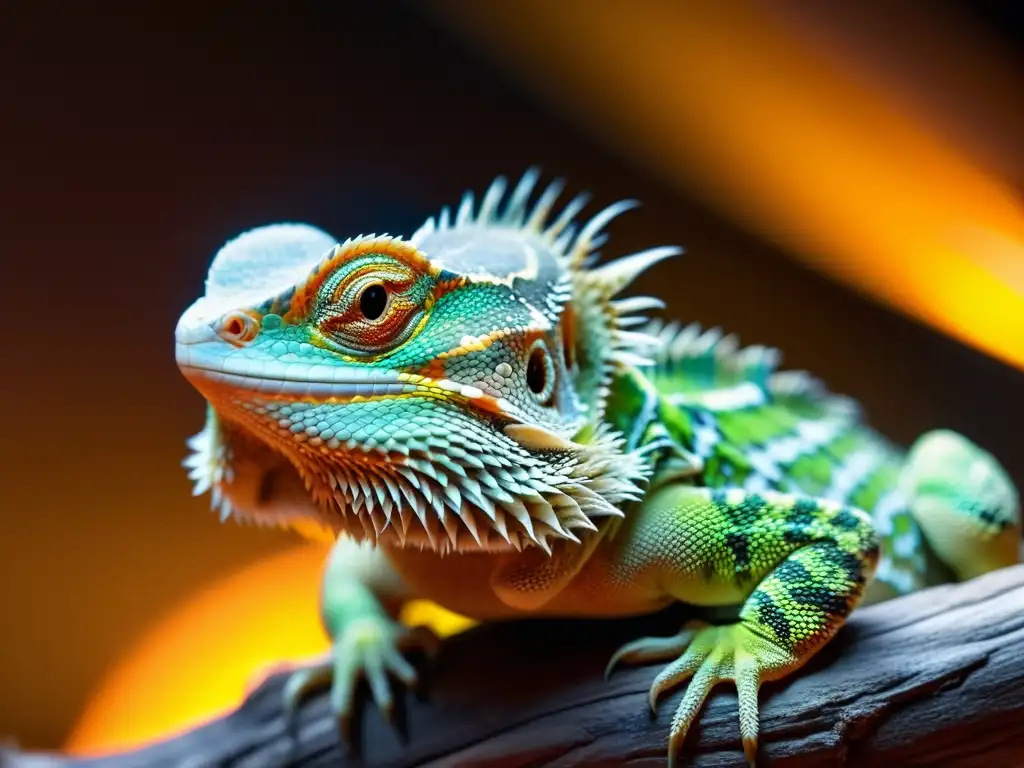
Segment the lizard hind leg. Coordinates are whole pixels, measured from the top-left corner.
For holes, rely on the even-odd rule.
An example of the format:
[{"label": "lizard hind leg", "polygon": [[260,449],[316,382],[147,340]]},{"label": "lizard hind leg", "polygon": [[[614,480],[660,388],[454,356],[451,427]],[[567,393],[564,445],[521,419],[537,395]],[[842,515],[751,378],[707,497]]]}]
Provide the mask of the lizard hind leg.
[{"label": "lizard hind leg", "polygon": [[1010,479],[995,458],[962,435],[948,430],[937,430],[922,435],[911,448],[900,476],[901,488],[909,501],[910,508],[932,550],[951,568],[958,578],[967,579],[1020,561],[1021,522],[1019,496]]}]

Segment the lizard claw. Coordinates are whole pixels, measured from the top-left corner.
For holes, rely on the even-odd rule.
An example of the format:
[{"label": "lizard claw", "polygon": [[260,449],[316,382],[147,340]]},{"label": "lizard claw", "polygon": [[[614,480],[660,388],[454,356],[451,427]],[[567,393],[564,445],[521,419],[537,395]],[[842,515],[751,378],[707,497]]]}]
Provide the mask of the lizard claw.
[{"label": "lizard claw", "polygon": [[697,631],[707,625],[703,622],[695,620],[686,624],[682,630],[675,635],[664,637],[647,637],[638,639],[623,645],[614,653],[606,666],[604,676],[607,682],[616,666],[622,663],[631,664],[641,664],[673,658],[681,654],[689,645]]},{"label": "lizard claw", "polygon": [[333,665],[329,654],[323,658],[303,666],[292,667],[292,671],[285,683],[282,694],[285,718],[289,725],[293,724],[300,705],[310,694],[329,685],[332,679]]},{"label": "lizard claw", "polygon": [[417,671],[404,656],[403,651],[422,648],[431,659],[436,653],[441,641],[426,627],[409,628],[387,617],[369,616],[354,620],[347,624],[336,639],[331,652],[327,658],[293,672],[286,684],[283,693],[286,718],[292,723],[302,700],[314,691],[330,686],[330,707],[337,720],[341,741],[351,747],[351,725],[355,708],[356,690],[361,679],[367,682],[374,703],[385,719],[393,723],[394,699],[390,677],[394,678],[408,688],[416,687],[419,679]]}]

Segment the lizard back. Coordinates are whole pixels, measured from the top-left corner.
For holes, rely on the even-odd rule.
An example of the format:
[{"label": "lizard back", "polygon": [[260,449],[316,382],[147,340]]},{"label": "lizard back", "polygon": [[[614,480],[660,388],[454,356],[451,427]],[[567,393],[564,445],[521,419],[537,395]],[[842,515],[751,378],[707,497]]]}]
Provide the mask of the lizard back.
[{"label": "lizard back", "polygon": [[656,484],[676,474],[695,484],[718,489],[739,488],[749,492],[796,492],[855,506],[871,514],[884,543],[876,580],[897,593],[911,592],[924,584],[930,566],[925,542],[898,481],[906,452],[870,427],[853,399],[830,392],[823,383],[804,371],[779,371],[780,352],[773,348],[755,345],[740,348],[736,335],[725,335],[720,329],[655,321],[642,330],[662,341],[649,365],[641,365],[615,378],[608,415],[627,438],[627,448],[643,447],[651,452]]}]

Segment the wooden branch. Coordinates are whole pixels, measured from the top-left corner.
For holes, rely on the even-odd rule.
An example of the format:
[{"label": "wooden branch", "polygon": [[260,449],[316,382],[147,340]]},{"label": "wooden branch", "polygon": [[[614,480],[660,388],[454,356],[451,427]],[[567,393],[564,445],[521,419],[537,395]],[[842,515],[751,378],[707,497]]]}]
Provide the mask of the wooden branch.
[{"label": "wooden branch", "polygon": [[[310,700],[301,713],[295,738],[285,732],[279,703],[283,676],[272,676],[229,716],[135,752],[96,760],[74,760],[56,755],[5,754],[11,768],[177,766],[229,765],[250,768],[287,765],[436,766],[489,766],[664,765],[668,726],[679,692],[664,699],[656,720],[649,715],[645,696],[660,665],[622,670],[605,683],[601,673],[610,653],[621,643],[642,633],[668,633],[677,630],[682,615],[676,611],[644,619],[610,622],[533,621],[482,626],[446,640],[428,682],[429,700],[409,694],[399,710],[397,731],[368,704],[355,728],[361,734],[362,759],[343,758],[324,694]],[[762,697],[760,765],[785,766],[871,765],[1024,766],[1024,566],[1016,566],[958,585],[945,586],[859,610],[833,643],[794,678],[764,687]],[[734,687],[717,688],[685,746],[683,764],[702,766],[743,766]]]}]

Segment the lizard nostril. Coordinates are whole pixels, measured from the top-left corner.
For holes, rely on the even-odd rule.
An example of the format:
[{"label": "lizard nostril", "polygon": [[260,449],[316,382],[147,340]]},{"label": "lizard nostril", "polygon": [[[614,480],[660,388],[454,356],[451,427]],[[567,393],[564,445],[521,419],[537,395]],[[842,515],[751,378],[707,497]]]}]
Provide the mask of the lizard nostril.
[{"label": "lizard nostril", "polygon": [[241,335],[244,331],[244,323],[239,317],[232,317],[227,322],[224,329],[227,334],[237,336]]},{"label": "lizard nostril", "polygon": [[219,336],[230,343],[240,346],[252,340],[258,334],[260,327],[259,322],[249,314],[235,311],[224,315],[215,325],[215,330]]}]

